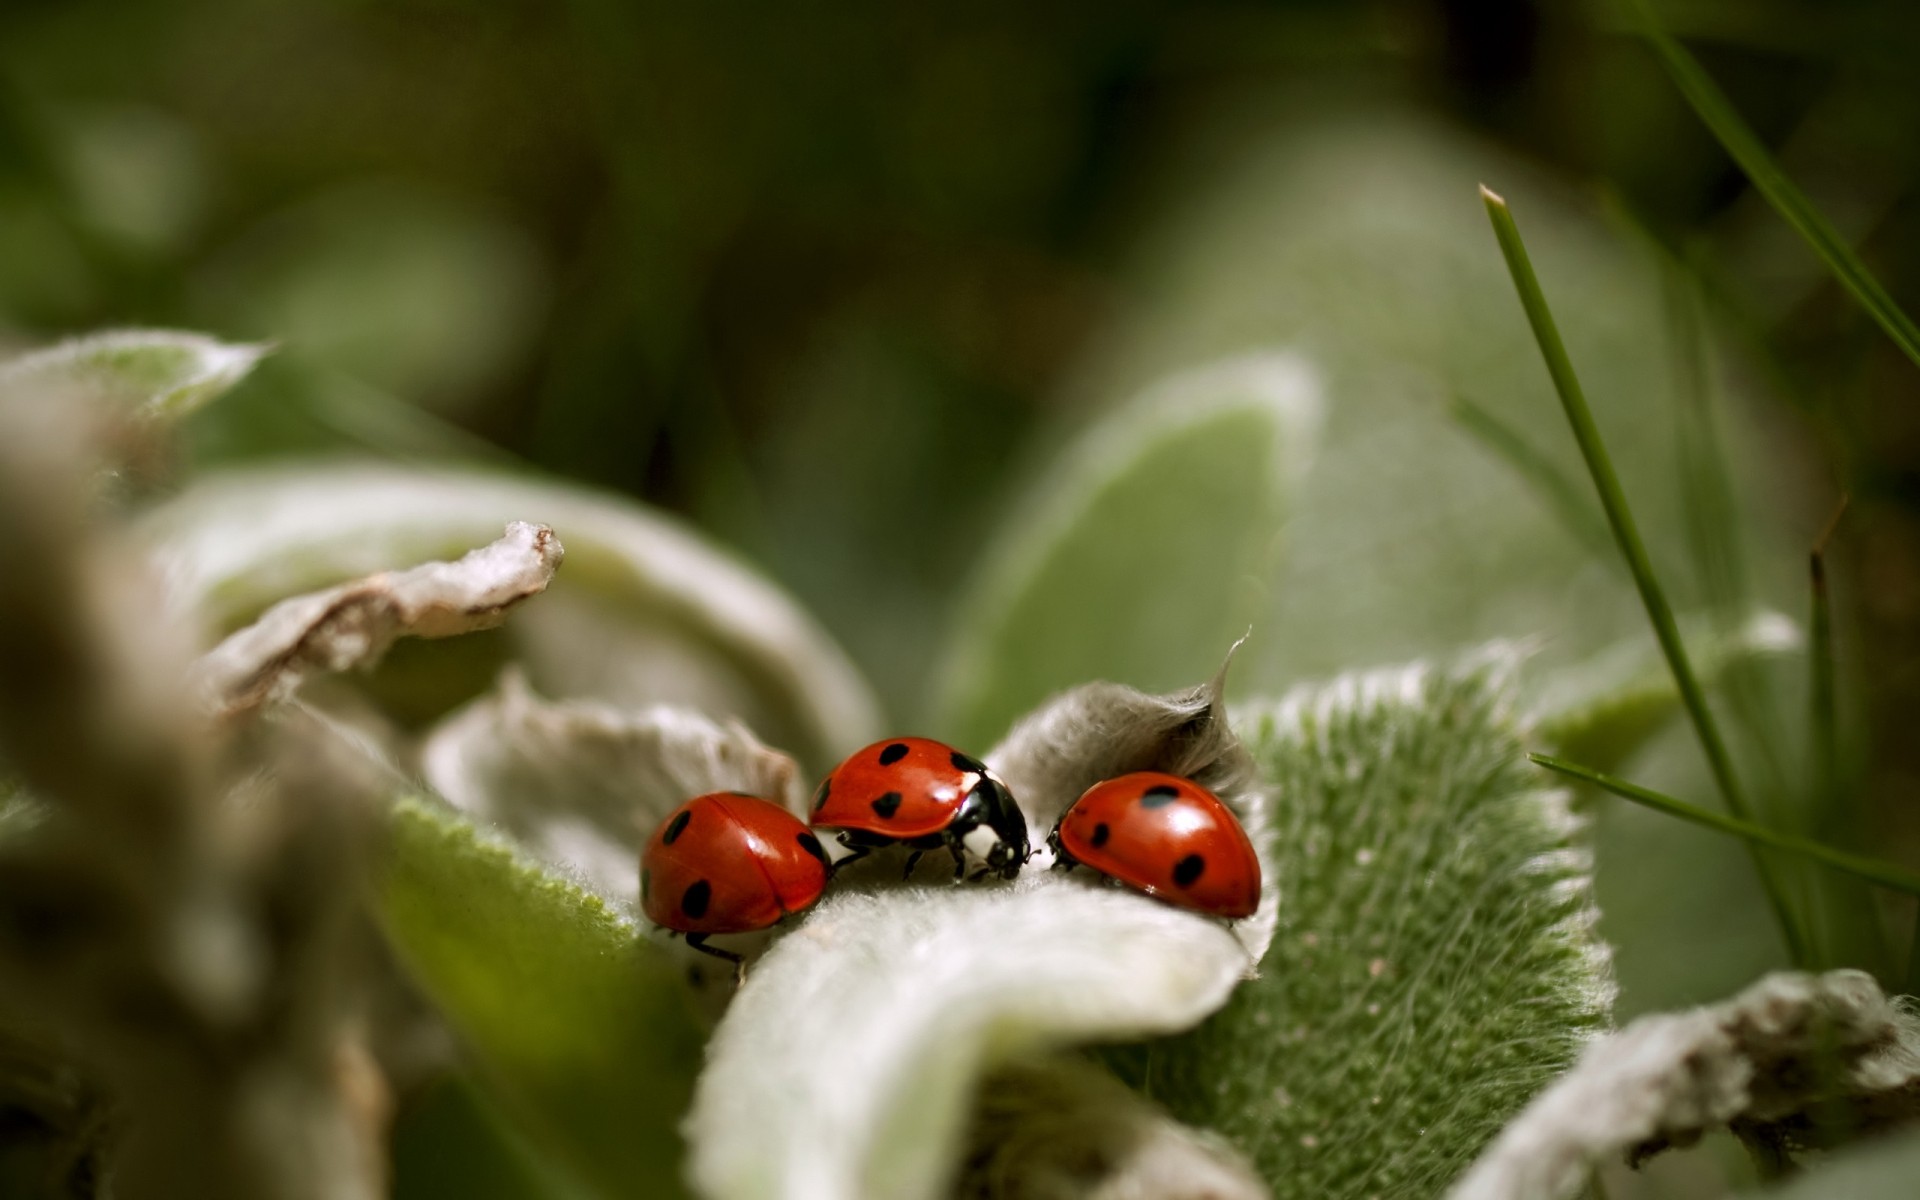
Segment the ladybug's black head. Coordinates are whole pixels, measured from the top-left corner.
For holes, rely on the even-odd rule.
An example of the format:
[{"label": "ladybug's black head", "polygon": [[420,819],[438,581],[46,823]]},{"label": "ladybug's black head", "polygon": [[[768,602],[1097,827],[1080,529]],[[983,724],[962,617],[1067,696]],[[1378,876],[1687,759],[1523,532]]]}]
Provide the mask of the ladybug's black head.
[{"label": "ladybug's black head", "polygon": [[953,828],[969,852],[984,863],[988,873],[1008,880],[1016,877],[1029,856],[1028,834],[1025,819],[1005,784],[985,770],[956,817]]}]

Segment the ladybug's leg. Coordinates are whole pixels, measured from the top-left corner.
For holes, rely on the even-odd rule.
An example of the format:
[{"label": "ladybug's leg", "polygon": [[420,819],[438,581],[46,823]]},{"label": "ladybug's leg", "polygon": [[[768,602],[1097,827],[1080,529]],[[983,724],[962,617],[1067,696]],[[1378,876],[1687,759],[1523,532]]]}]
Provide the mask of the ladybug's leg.
[{"label": "ladybug's leg", "polygon": [[909,879],[918,863],[925,854],[924,850],[915,849],[908,856],[902,875],[903,880]]},{"label": "ladybug's leg", "polygon": [[848,854],[838,859],[833,863],[832,870],[836,873],[842,869],[866,857],[872,853],[874,846],[853,840],[849,832],[843,831],[838,835],[837,840],[841,846],[848,850]]},{"label": "ladybug's leg", "polygon": [[702,933],[689,933],[686,937],[687,946],[699,952],[733,963],[736,985],[745,982],[746,972],[744,960],[740,954],[709,945],[706,940],[709,935]]},{"label": "ladybug's leg", "polygon": [[962,841],[956,838],[947,843],[948,848],[954,860],[954,878],[957,882],[965,876],[966,868],[966,862],[964,846]]}]

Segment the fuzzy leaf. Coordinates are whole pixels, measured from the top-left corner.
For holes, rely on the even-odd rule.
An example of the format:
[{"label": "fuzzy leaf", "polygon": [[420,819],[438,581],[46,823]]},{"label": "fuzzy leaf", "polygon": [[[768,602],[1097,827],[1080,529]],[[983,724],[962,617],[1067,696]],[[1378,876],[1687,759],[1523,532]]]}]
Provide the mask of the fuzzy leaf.
[{"label": "fuzzy leaf", "polygon": [[680,1194],[683,1150],[675,1125],[685,1110],[699,1064],[701,1039],[672,954],[639,934],[631,920],[596,896],[554,876],[437,803],[407,798],[391,808],[388,860],[380,891],[380,915],[386,931],[416,979],[467,1043],[508,1109],[604,1197],[650,1198]]},{"label": "fuzzy leaf", "polygon": [[805,819],[805,788],[794,760],[765,746],[736,721],[722,725],[694,712],[663,706],[634,711],[588,701],[550,702],[537,697],[517,672],[510,672],[495,692],[449,718],[429,738],[422,753],[423,773],[438,793],[475,818],[500,825],[537,856],[587,878],[599,893],[631,905],[638,901],[636,847],[666,813],[690,796],[717,791],[740,791],[776,801]]},{"label": "fuzzy leaf", "polygon": [[[496,537],[508,521],[536,521],[551,527],[567,548],[567,566],[539,602],[516,615],[504,642],[542,692],[557,696],[590,695],[628,706],[667,702],[732,716],[819,764],[878,734],[876,708],[867,688],[835,645],[779,590],[684,527],[637,504],[572,487],[488,474],[357,465],[237,472],[204,480],[148,517],[142,528],[167,576],[173,603],[217,631],[231,628],[285,597],[457,554]],[[472,691],[441,698],[439,713],[472,697]]]},{"label": "fuzzy leaf", "polygon": [[954,1195],[1036,1200],[1264,1200],[1269,1190],[1238,1154],[1220,1138],[1181,1125],[1110,1074],[1079,1059],[1064,1056],[1006,1067],[985,1080],[970,1132],[966,1166]]},{"label": "fuzzy leaf", "polygon": [[1087,679],[1110,679],[1150,689],[1171,687],[1205,673],[1262,603],[1288,499],[1310,460],[1321,414],[1317,379],[1301,359],[1263,353],[1225,361],[1167,379],[1088,434],[1017,509],[999,543],[990,549],[960,610],[964,619],[947,659],[941,723],[960,744],[985,744],[1021,713],[1059,689]]},{"label": "fuzzy leaf", "polygon": [[1236,711],[1236,721],[1273,796],[1270,851],[1282,895],[1277,928],[1256,980],[1241,986],[1223,1010],[1188,1035],[1112,1053],[1123,1074],[1182,1121],[1218,1130],[1249,1156],[1278,1197],[1347,1198],[1433,1195],[1446,1185],[1541,1085],[1558,1074],[1605,1021],[1611,993],[1604,950],[1593,938],[1587,859],[1565,801],[1527,764],[1507,710],[1501,672],[1482,667],[1447,673],[1417,668],[1354,676],[1297,691],[1280,702]]},{"label": "fuzzy leaf", "polygon": [[[1581,666],[1558,672],[1535,703],[1534,725],[1540,741],[1571,760],[1605,771],[1619,765],[1661,730],[1682,709],[1672,673],[1656,654],[1649,638],[1643,634],[1615,646]],[[1707,630],[1694,622],[1682,623],[1694,669],[1703,686],[1710,688],[1736,666],[1794,653],[1804,646],[1799,628],[1789,619],[1777,613],[1761,613],[1737,628],[1723,632]]]},{"label": "fuzzy leaf", "polygon": [[1794,973],[1771,975],[1725,1003],[1688,1012],[1644,1017],[1587,1049],[1577,1066],[1532,1103],[1449,1194],[1452,1200],[1560,1200],[1577,1192],[1593,1166],[1623,1154],[1635,1162],[1670,1146],[1691,1144],[1709,1130],[1731,1126],[1743,1137],[1779,1149],[1810,1147],[1920,1116],[1920,1017],[1895,1007],[1864,972],[1846,970],[1818,976]]},{"label": "fuzzy leaf", "polygon": [[1219,1006],[1248,964],[1247,954],[1220,923],[1130,893],[1087,887],[1049,872],[1026,871],[1013,885],[860,888],[843,883],[756,965],[713,1038],[689,1122],[695,1187],[712,1200],[810,1200],[868,1196],[918,1200],[939,1196],[956,1167],[971,1096],[987,1069],[1066,1043],[1152,1035],[1188,1027]]},{"label": "fuzzy leaf", "polygon": [[163,330],[126,330],[79,337],[0,365],[0,388],[29,387],[57,391],[76,391],[96,396],[114,413],[145,421],[171,422],[181,418],[241,382],[271,348],[265,345],[224,343],[202,335]]}]

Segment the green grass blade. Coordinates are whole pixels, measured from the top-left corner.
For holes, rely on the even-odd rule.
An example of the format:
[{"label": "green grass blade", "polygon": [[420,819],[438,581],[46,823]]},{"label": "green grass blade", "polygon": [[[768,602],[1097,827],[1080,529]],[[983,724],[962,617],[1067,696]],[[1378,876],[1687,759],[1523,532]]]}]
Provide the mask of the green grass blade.
[{"label": "green grass blade", "polygon": [[1692,823],[1745,839],[1752,843],[1792,853],[1892,890],[1920,897],[1920,875],[1896,864],[1834,849],[1822,843],[1778,831],[1694,805],[1564,760],[1541,754],[1529,754],[1532,761],[1545,768],[1591,784],[1620,797]]},{"label": "green grass blade", "polygon": [[1861,262],[1839,234],[1772,159],[1765,146],[1693,56],[1664,30],[1647,0],[1630,0],[1646,35],[1672,80],[1698,115],[1769,203],[1808,243],[1837,278],[1913,362],[1920,366],[1920,330]]},{"label": "green grass blade", "polygon": [[1616,562],[1610,552],[1610,538],[1603,520],[1568,479],[1548,458],[1496,414],[1466,396],[1455,395],[1448,409],[1456,422],[1509,465],[1524,480],[1537,491],[1569,532],[1607,563]]},{"label": "green grass blade", "polygon": [[1830,592],[1826,569],[1826,549],[1833,532],[1845,511],[1847,500],[1844,496],[1809,555],[1810,615],[1810,715],[1814,738],[1814,794],[1831,800],[1839,795],[1834,637],[1832,626]]},{"label": "green grass blade", "polygon": [[[1504,199],[1482,185],[1481,194],[1520,299],[1618,545],[1626,562],[1728,810],[1744,821],[1752,823],[1751,807],[1735,772],[1722,735],[1688,657],[1671,605],[1660,585],[1516,225]],[[1807,944],[1772,867],[1755,851],[1755,866],[1795,963],[1806,963]]]}]

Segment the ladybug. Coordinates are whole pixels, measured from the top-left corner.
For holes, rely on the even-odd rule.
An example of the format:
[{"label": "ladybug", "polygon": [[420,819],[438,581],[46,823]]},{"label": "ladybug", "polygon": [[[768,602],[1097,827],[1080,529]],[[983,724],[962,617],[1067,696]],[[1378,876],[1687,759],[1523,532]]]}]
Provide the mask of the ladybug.
[{"label": "ladybug", "polygon": [[766,800],[741,793],[708,793],[688,800],[672,812],[653,833],[641,856],[641,902],[646,917],[668,930],[685,934],[689,947],[742,966],[740,955],[706,944],[708,935],[759,931],[811,906],[822,894],[829,876],[828,856],[814,833],[785,809]]},{"label": "ladybug", "polygon": [[1191,780],[1158,772],[1138,772],[1103,781],[1086,790],[1071,806],[1047,838],[1058,868],[1068,870],[1082,864],[1170,904],[1229,919],[1247,917],[1257,909],[1261,884],[1261,868],[1250,841],[1234,814],[1214,793]]},{"label": "ladybug", "polygon": [[973,876],[1015,877],[1030,854],[1026,822],[1007,786],[981,762],[936,740],[905,736],[872,744],[844,760],[821,784],[813,800],[812,823],[815,828],[837,830],[840,843],[852,852],[835,865],[839,867],[895,842],[912,848],[904,874],[910,874],[924,852],[945,847],[954,859],[956,880],[966,873],[969,855],[983,865]]}]

